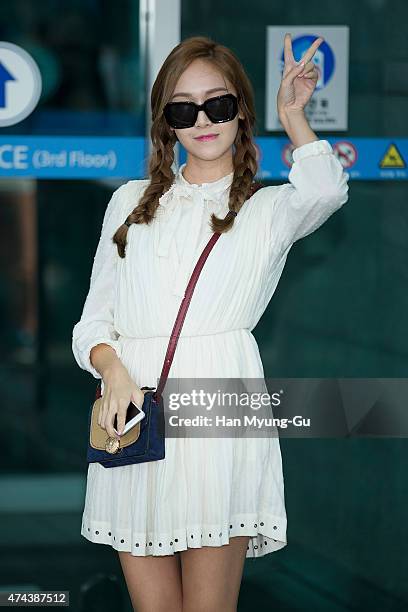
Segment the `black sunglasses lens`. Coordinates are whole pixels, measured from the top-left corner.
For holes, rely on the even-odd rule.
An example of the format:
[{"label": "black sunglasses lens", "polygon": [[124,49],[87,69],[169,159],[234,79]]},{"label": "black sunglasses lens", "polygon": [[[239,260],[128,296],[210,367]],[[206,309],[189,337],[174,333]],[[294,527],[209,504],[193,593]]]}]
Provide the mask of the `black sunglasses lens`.
[{"label": "black sunglasses lens", "polygon": [[[217,123],[230,121],[235,118],[238,110],[237,98],[230,93],[225,95],[209,99],[204,104],[204,108],[207,115],[212,122]],[[194,126],[197,118],[198,109],[196,105],[191,103],[176,102],[166,104],[163,111],[166,119],[170,126],[177,129],[188,128]]]},{"label": "black sunglasses lens", "polygon": [[194,125],[196,118],[196,111],[195,107],[191,104],[187,103],[178,102],[176,103],[169,103],[165,106],[164,110],[164,114],[167,121],[171,127],[180,129],[190,127]]},{"label": "black sunglasses lens", "polygon": [[236,116],[237,112],[237,105],[236,98],[226,95],[208,101],[206,105],[206,113],[212,122],[224,122],[232,120]]}]

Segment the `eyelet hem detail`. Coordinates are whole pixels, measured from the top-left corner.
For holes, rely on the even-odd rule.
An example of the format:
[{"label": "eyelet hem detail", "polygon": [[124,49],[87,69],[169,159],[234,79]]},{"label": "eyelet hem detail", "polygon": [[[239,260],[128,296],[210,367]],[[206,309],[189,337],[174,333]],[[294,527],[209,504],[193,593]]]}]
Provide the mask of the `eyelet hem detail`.
[{"label": "eyelet hem detail", "polygon": [[82,520],[81,535],[91,542],[111,545],[115,550],[129,552],[134,556],[153,556],[172,555],[177,552],[191,548],[200,548],[206,546],[220,546],[228,544],[230,539],[235,536],[246,535],[250,537],[245,558],[257,558],[278,550],[287,545],[286,534],[286,518],[277,517],[267,513],[234,514],[225,525],[215,524],[190,525],[185,528],[175,529],[168,533],[143,532],[139,533],[124,529],[116,529],[106,522],[95,521],[88,518],[84,512]]}]

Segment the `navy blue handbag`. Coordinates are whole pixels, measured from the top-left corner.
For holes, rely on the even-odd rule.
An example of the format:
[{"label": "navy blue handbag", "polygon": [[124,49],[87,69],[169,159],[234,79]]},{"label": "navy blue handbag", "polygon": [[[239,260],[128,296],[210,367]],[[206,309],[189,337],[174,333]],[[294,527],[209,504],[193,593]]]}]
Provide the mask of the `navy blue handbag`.
[{"label": "navy blue handbag", "polygon": [[119,439],[109,437],[105,429],[99,426],[97,421],[100,404],[100,385],[98,385],[97,392],[98,397],[89,411],[89,439],[87,455],[87,463],[98,462],[106,468],[163,459],[165,455],[163,396],[155,396],[152,388],[142,387],[146,390],[144,396],[143,409],[145,416],[139,423]]},{"label": "navy blue handbag", "polygon": [[[195,286],[202,268],[211,250],[220,236],[220,232],[214,232],[209,240],[195,266],[190,278],[175,321],[167,349],[161,374],[157,388],[151,387],[140,387],[144,392],[144,401],[142,407],[145,417],[120,438],[110,437],[105,429],[98,425],[98,416],[101,405],[101,384],[99,383],[96,390],[96,398],[89,410],[89,434],[87,456],[87,463],[98,462],[104,467],[108,468],[164,459],[165,455],[165,424],[162,392],[166,382],[174,354],[178,339]],[[255,191],[263,186],[261,183],[252,183],[249,198]],[[228,214],[237,215],[235,211],[230,210]]]}]

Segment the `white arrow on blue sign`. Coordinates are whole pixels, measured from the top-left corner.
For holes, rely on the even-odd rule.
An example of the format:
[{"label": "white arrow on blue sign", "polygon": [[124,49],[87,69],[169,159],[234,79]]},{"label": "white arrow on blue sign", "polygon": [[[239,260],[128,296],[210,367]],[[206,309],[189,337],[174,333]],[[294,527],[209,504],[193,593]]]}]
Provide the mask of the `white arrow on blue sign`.
[{"label": "white arrow on blue sign", "polygon": [[42,87],[41,73],[36,63],[29,53],[17,45],[8,42],[0,41],[0,127],[13,125],[25,119],[35,108],[40,98]]}]

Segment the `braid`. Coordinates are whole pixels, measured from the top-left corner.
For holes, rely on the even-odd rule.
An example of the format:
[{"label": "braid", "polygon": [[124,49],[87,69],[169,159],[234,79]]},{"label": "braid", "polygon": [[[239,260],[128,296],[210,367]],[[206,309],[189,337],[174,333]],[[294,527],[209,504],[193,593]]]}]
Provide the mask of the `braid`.
[{"label": "braid", "polygon": [[118,229],[113,236],[113,240],[117,245],[119,257],[125,258],[126,241],[128,229],[133,222],[137,224],[144,223],[149,224],[154,217],[156,209],[159,205],[159,199],[171,186],[175,177],[171,167],[174,161],[174,146],[175,138],[172,133],[165,132],[159,137],[154,139],[154,126],[152,126],[152,141],[157,144],[153,151],[149,161],[149,174],[151,178],[150,182],[139,201],[137,205]]},{"label": "braid", "polygon": [[245,129],[240,124],[235,141],[234,169],[234,173],[229,195],[229,212],[223,220],[219,218],[213,213],[211,217],[211,225],[212,231],[222,233],[228,231],[233,225],[235,217],[244,203],[251,195],[254,177],[257,171],[256,149],[251,136],[251,132],[249,128]]}]

